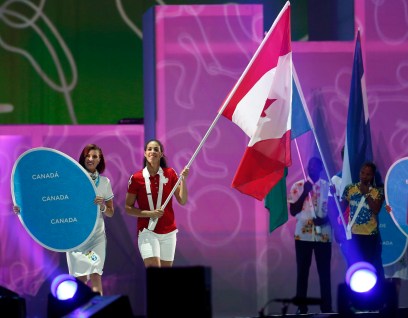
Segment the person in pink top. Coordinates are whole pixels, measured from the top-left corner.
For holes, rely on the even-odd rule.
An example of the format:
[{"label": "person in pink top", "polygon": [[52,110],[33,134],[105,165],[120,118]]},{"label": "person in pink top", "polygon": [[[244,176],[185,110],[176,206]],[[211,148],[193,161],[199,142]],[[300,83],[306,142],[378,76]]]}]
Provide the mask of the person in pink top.
[{"label": "person in pink top", "polygon": [[180,205],[184,205],[187,203],[188,195],[186,183],[186,178],[189,172],[189,168],[184,168],[181,173],[181,178],[179,184],[179,177],[173,168],[167,167],[166,159],[162,143],[155,139],[147,142],[145,146],[144,161],[144,168],[138,171],[131,176],[128,183],[128,190],[126,196],[125,209],[127,214],[131,216],[137,217],[138,245],[141,256],[144,262],[145,267],[170,267],[173,265],[178,231],[175,219],[175,215],[171,197],[163,210],[163,204],[171,193],[178,182],[177,187],[174,192],[174,196]]}]

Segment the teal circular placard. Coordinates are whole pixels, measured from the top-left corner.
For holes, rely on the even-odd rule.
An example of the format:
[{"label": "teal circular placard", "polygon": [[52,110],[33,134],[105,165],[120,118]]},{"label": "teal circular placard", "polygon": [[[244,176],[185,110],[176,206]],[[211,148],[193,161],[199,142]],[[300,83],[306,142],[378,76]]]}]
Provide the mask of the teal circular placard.
[{"label": "teal circular placard", "polygon": [[392,210],[391,215],[395,223],[400,230],[408,237],[408,167],[408,157],[404,157],[395,162],[389,169],[386,176],[385,181],[385,196],[387,204],[391,206]]},{"label": "teal circular placard", "polygon": [[95,185],[86,171],[78,162],[62,152],[49,148],[40,147],[31,149],[25,152],[18,158],[13,167],[11,179],[11,190],[14,204],[20,207],[20,219],[23,225],[34,240],[47,249],[62,252],[74,250],[85,244],[92,235],[95,228],[99,211],[98,206],[93,203],[96,193]]},{"label": "teal circular placard", "polygon": [[388,266],[393,264],[399,261],[404,254],[406,250],[408,242],[408,238],[404,234],[397,226],[392,218],[391,214],[387,212],[385,208],[385,204],[383,204],[382,208],[379,214],[379,227],[381,235],[382,243],[382,261],[384,266]]}]

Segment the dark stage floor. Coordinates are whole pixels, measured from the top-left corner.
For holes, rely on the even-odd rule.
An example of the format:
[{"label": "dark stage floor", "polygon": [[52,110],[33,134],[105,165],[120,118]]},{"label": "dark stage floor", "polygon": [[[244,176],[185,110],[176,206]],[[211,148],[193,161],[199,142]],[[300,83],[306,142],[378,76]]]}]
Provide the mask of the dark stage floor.
[{"label": "dark stage floor", "polygon": [[[264,318],[273,317],[283,317],[298,318],[296,317],[303,318],[309,318],[307,317],[314,318],[352,318],[352,317],[359,318],[379,318],[377,317],[392,318],[390,317],[384,317],[384,315],[381,315],[377,312],[357,312],[351,317],[345,317],[337,313],[333,313],[327,314],[329,313],[321,314],[314,313],[306,314],[301,314],[299,315],[295,314],[277,315],[279,314],[261,316],[249,317],[234,317],[237,318],[255,318],[266,317]],[[393,317],[396,318],[408,318],[408,308],[399,308],[397,317]]]}]

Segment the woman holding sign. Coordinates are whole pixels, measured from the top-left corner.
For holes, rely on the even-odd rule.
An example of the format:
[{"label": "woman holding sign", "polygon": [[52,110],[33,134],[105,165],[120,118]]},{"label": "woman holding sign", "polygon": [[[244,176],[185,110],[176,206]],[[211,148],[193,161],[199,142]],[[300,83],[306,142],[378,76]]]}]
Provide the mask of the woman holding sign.
[{"label": "woman holding sign", "polygon": [[[89,144],[82,150],[79,160],[79,164],[88,172],[96,187],[96,196],[93,203],[99,206],[99,210],[94,231],[88,241],[77,249],[72,251],[66,252],[68,266],[70,274],[76,277],[86,285],[89,279],[93,291],[103,294],[101,276],[103,272],[106,250],[106,238],[104,220],[104,215],[112,217],[114,213],[113,198],[114,197],[109,179],[101,175],[105,169],[105,159],[101,148],[94,144]],[[14,206],[13,209],[16,214],[20,214],[20,206]]]},{"label": "woman holding sign", "polygon": [[[166,200],[179,180],[178,176],[174,169],[167,167],[163,146],[159,140],[151,140],[145,145],[144,162],[144,168],[135,173],[130,177],[126,199],[125,207],[127,214],[138,218],[138,246],[146,268],[147,267],[153,266],[157,267],[171,267],[173,263],[175,253],[177,228],[171,198],[163,210],[162,205]],[[187,201],[187,189],[185,179],[188,175],[189,169],[185,167],[181,173],[181,179],[179,184],[173,193],[180,205],[185,205]],[[152,231],[148,228],[150,219],[157,219],[157,223]]]},{"label": "woman holding sign", "polygon": [[105,171],[105,159],[101,148],[94,144],[88,144],[82,151],[80,155],[79,162],[88,172],[96,187],[97,191],[97,195],[94,201],[100,207],[100,211],[94,233],[91,239],[83,246],[78,250],[67,252],[67,261],[69,269],[69,273],[82,281],[87,284],[89,278],[93,292],[99,292],[102,296],[103,292],[101,277],[104,265],[106,252],[106,237],[104,219],[104,215],[111,218],[114,214],[114,209],[113,200],[114,196],[110,181],[106,176],[99,175]]}]

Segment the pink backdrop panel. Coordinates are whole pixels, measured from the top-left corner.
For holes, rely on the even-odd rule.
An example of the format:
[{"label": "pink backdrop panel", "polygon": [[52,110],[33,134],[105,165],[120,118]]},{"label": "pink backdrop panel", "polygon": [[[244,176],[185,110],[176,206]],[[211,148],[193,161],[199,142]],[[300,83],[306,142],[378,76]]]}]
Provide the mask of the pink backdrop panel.
[{"label": "pink backdrop panel", "polygon": [[[262,5],[218,5],[208,6],[193,5],[189,6],[156,6],[156,41],[157,111],[156,136],[164,143],[170,164],[179,172],[189,162],[212,123],[216,120],[218,110],[257,48],[263,36],[263,24]],[[185,207],[176,207],[177,220],[180,231],[175,265],[198,264],[212,266],[213,309],[218,314],[253,313],[257,306],[257,235],[256,208],[257,200],[242,194],[230,186],[237,167],[249,140],[239,128],[225,118],[220,117],[193,162],[188,180],[189,202]]]},{"label": "pink backdrop panel", "polygon": [[105,219],[107,238],[107,256],[103,277],[104,292],[108,295],[119,294],[128,295],[135,314],[140,315],[145,313],[144,267],[137,248],[136,225],[136,218],[129,217],[125,212],[124,207],[128,181],[131,174],[142,167],[144,138],[143,126],[131,125],[86,125],[80,126],[16,125],[16,126],[0,126],[0,155],[1,159],[0,206],[1,219],[0,226],[0,285],[12,290],[26,299],[27,309],[27,317],[46,317],[47,298],[52,280],[59,274],[68,272],[65,253],[49,251],[34,241],[14,214],[10,183],[13,165],[19,156],[25,151],[35,147],[49,147],[63,152],[77,160],[83,147],[89,143],[96,143],[103,149],[106,163],[106,170],[103,174],[111,180],[114,196],[115,217]]},{"label": "pink backdrop panel", "polygon": [[[289,216],[289,221],[272,234],[268,234],[268,212],[260,202],[229,187],[248,141],[242,130],[221,116],[191,166],[191,174],[188,180],[190,201],[185,207],[177,207],[177,216],[180,229],[176,265],[195,264],[210,265],[213,269],[213,306],[217,315],[254,315],[269,299],[295,296],[296,272],[293,234],[295,220]],[[157,108],[156,136],[164,142],[170,164],[180,171],[189,161],[216,117],[219,108],[242,73],[262,39],[263,34],[261,13],[257,5],[193,6],[161,6],[156,8]],[[315,129],[315,136],[310,131],[292,143],[292,163],[287,180],[288,189],[296,180],[303,178],[302,170],[311,156],[320,155],[325,158],[327,175],[332,176],[341,168],[340,150],[344,142],[355,41],[340,42],[293,42],[293,60]],[[363,40],[363,53],[375,160],[383,177],[391,163],[407,154],[408,109],[405,104],[407,93],[405,82],[406,46],[403,33],[392,33],[397,22],[390,23],[391,15],[381,10],[381,4],[366,1],[355,4],[356,26],[360,28]],[[344,280],[345,263],[338,246],[333,243],[332,282],[333,304],[336,308],[337,285]],[[316,269],[313,262],[310,274],[309,295],[317,298],[320,294]],[[280,313],[281,304],[273,303],[269,306],[270,312]],[[405,25],[402,15],[397,15],[398,24]]]}]

